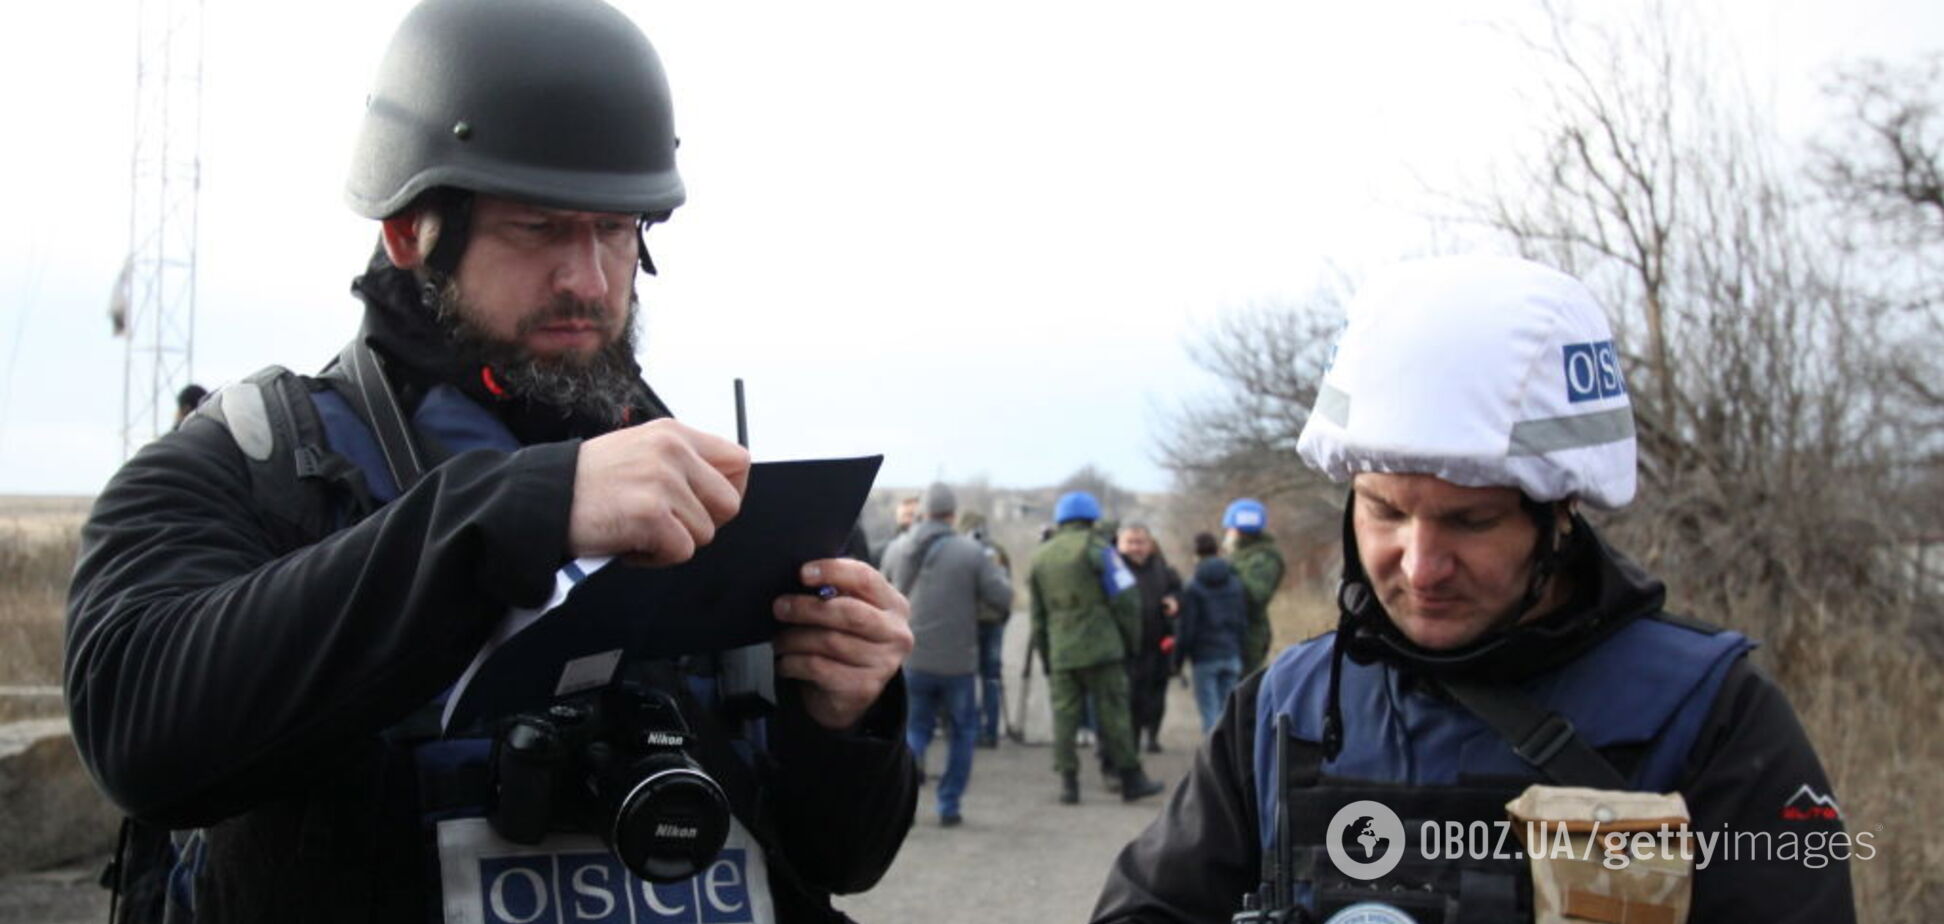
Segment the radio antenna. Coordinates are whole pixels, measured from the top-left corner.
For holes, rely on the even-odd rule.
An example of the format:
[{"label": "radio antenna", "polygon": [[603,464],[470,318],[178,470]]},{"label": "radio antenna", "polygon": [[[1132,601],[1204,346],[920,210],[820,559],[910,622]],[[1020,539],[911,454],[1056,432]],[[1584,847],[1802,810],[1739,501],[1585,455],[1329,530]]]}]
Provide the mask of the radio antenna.
[{"label": "radio antenna", "polygon": [[[768,642],[752,645],[721,652],[718,659],[719,682],[723,708],[731,714],[745,720],[761,718],[773,712],[776,704],[773,648]],[[737,438],[738,444],[747,450],[748,440],[744,382],[740,377],[733,379]]]},{"label": "radio antenna", "polygon": [[739,445],[746,449],[749,447],[745,401],[744,380],[738,377],[734,379],[734,397],[737,439]]}]

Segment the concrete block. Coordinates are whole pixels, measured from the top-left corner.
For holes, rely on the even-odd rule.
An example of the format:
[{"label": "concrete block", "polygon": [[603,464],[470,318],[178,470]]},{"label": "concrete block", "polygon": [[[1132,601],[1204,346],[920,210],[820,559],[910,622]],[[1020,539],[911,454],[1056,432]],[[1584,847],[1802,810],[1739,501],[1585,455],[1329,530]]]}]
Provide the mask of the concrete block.
[{"label": "concrete block", "polygon": [[0,874],[43,869],[73,860],[113,853],[121,815],[97,790],[76,753],[66,719],[39,719],[0,724],[0,819],[6,819],[6,834],[0,837]]},{"label": "concrete block", "polygon": [[0,724],[35,719],[56,719],[67,715],[61,688],[53,685],[0,685]]}]

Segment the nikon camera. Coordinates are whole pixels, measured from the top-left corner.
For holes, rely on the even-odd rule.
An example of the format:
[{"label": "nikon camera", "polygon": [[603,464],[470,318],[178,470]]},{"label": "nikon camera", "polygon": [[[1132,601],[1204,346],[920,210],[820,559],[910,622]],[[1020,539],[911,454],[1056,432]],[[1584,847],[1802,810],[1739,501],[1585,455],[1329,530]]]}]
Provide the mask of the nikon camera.
[{"label": "nikon camera", "polygon": [[585,696],[563,699],[541,712],[516,714],[504,720],[495,741],[491,763],[496,800],[488,819],[500,837],[531,846],[556,830],[597,833],[620,862],[640,878],[655,882],[681,881],[696,874],[712,862],[727,838],[731,815],[724,791],[687,753],[693,737],[673,698],[665,691],[633,684],[618,684]]}]

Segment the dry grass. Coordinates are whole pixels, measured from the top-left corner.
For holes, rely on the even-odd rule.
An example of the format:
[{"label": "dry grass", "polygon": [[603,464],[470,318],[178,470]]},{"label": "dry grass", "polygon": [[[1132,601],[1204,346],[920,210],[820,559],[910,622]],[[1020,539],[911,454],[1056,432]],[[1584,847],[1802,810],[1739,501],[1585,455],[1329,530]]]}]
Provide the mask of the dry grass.
[{"label": "dry grass", "polygon": [[[1800,615],[1813,629],[1814,644],[1773,645],[1757,655],[1783,682],[1832,776],[1852,832],[1873,832],[1877,857],[1852,864],[1861,921],[1944,921],[1944,829],[1928,819],[1944,802],[1944,680],[1934,657],[1906,631],[1860,628],[1836,613],[1812,612]],[[59,683],[64,595],[78,544],[79,506],[26,512],[0,507],[0,685],[50,685]],[[1327,588],[1298,586],[1287,588],[1271,605],[1277,649],[1334,628],[1336,610]],[[48,703],[9,705],[9,697],[0,697],[0,722],[22,717],[21,710],[44,711]],[[1716,621],[1731,625],[1761,624],[1761,620],[1731,612]]]},{"label": "dry grass", "polygon": [[[1944,831],[1931,818],[1944,799],[1944,677],[1935,657],[1906,626],[1880,630],[1852,625],[1827,613],[1804,614],[1821,626],[1812,643],[1759,649],[1756,660],[1780,678],[1832,778],[1850,832],[1872,832],[1877,856],[1851,864],[1860,921],[1944,921]],[[1731,626],[1754,622],[1737,619],[1730,613]]]},{"label": "dry grass", "polygon": [[59,683],[63,610],[68,579],[72,571],[78,547],[78,535],[71,530],[55,534],[0,521],[0,685],[42,685]]},{"label": "dry grass", "polygon": [[1272,650],[1279,651],[1286,646],[1300,642],[1336,628],[1338,614],[1332,597],[1327,588],[1299,585],[1286,587],[1271,600],[1270,615],[1272,630]]},{"label": "dry grass", "polygon": [[[64,598],[78,547],[79,512],[65,509],[17,511],[9,504],[8,515],[0,517],[0,686],[52,686],[60,682]],[[58,696],[0,695],[0,721],[61,714]]]}]

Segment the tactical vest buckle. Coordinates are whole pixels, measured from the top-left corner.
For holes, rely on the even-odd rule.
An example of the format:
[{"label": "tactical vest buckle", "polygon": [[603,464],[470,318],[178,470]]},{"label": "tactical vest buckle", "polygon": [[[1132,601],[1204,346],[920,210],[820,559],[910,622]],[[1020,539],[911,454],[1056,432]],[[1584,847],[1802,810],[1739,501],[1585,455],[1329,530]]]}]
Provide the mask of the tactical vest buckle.
[{"label": "tactical vest buckle", "polygon": [[1532,765],[1543,768],[1575,738],[1576,729],[1570,720],[1557,713],[1551,713],[1520,741],[1514,744],[1515,753]]}]

